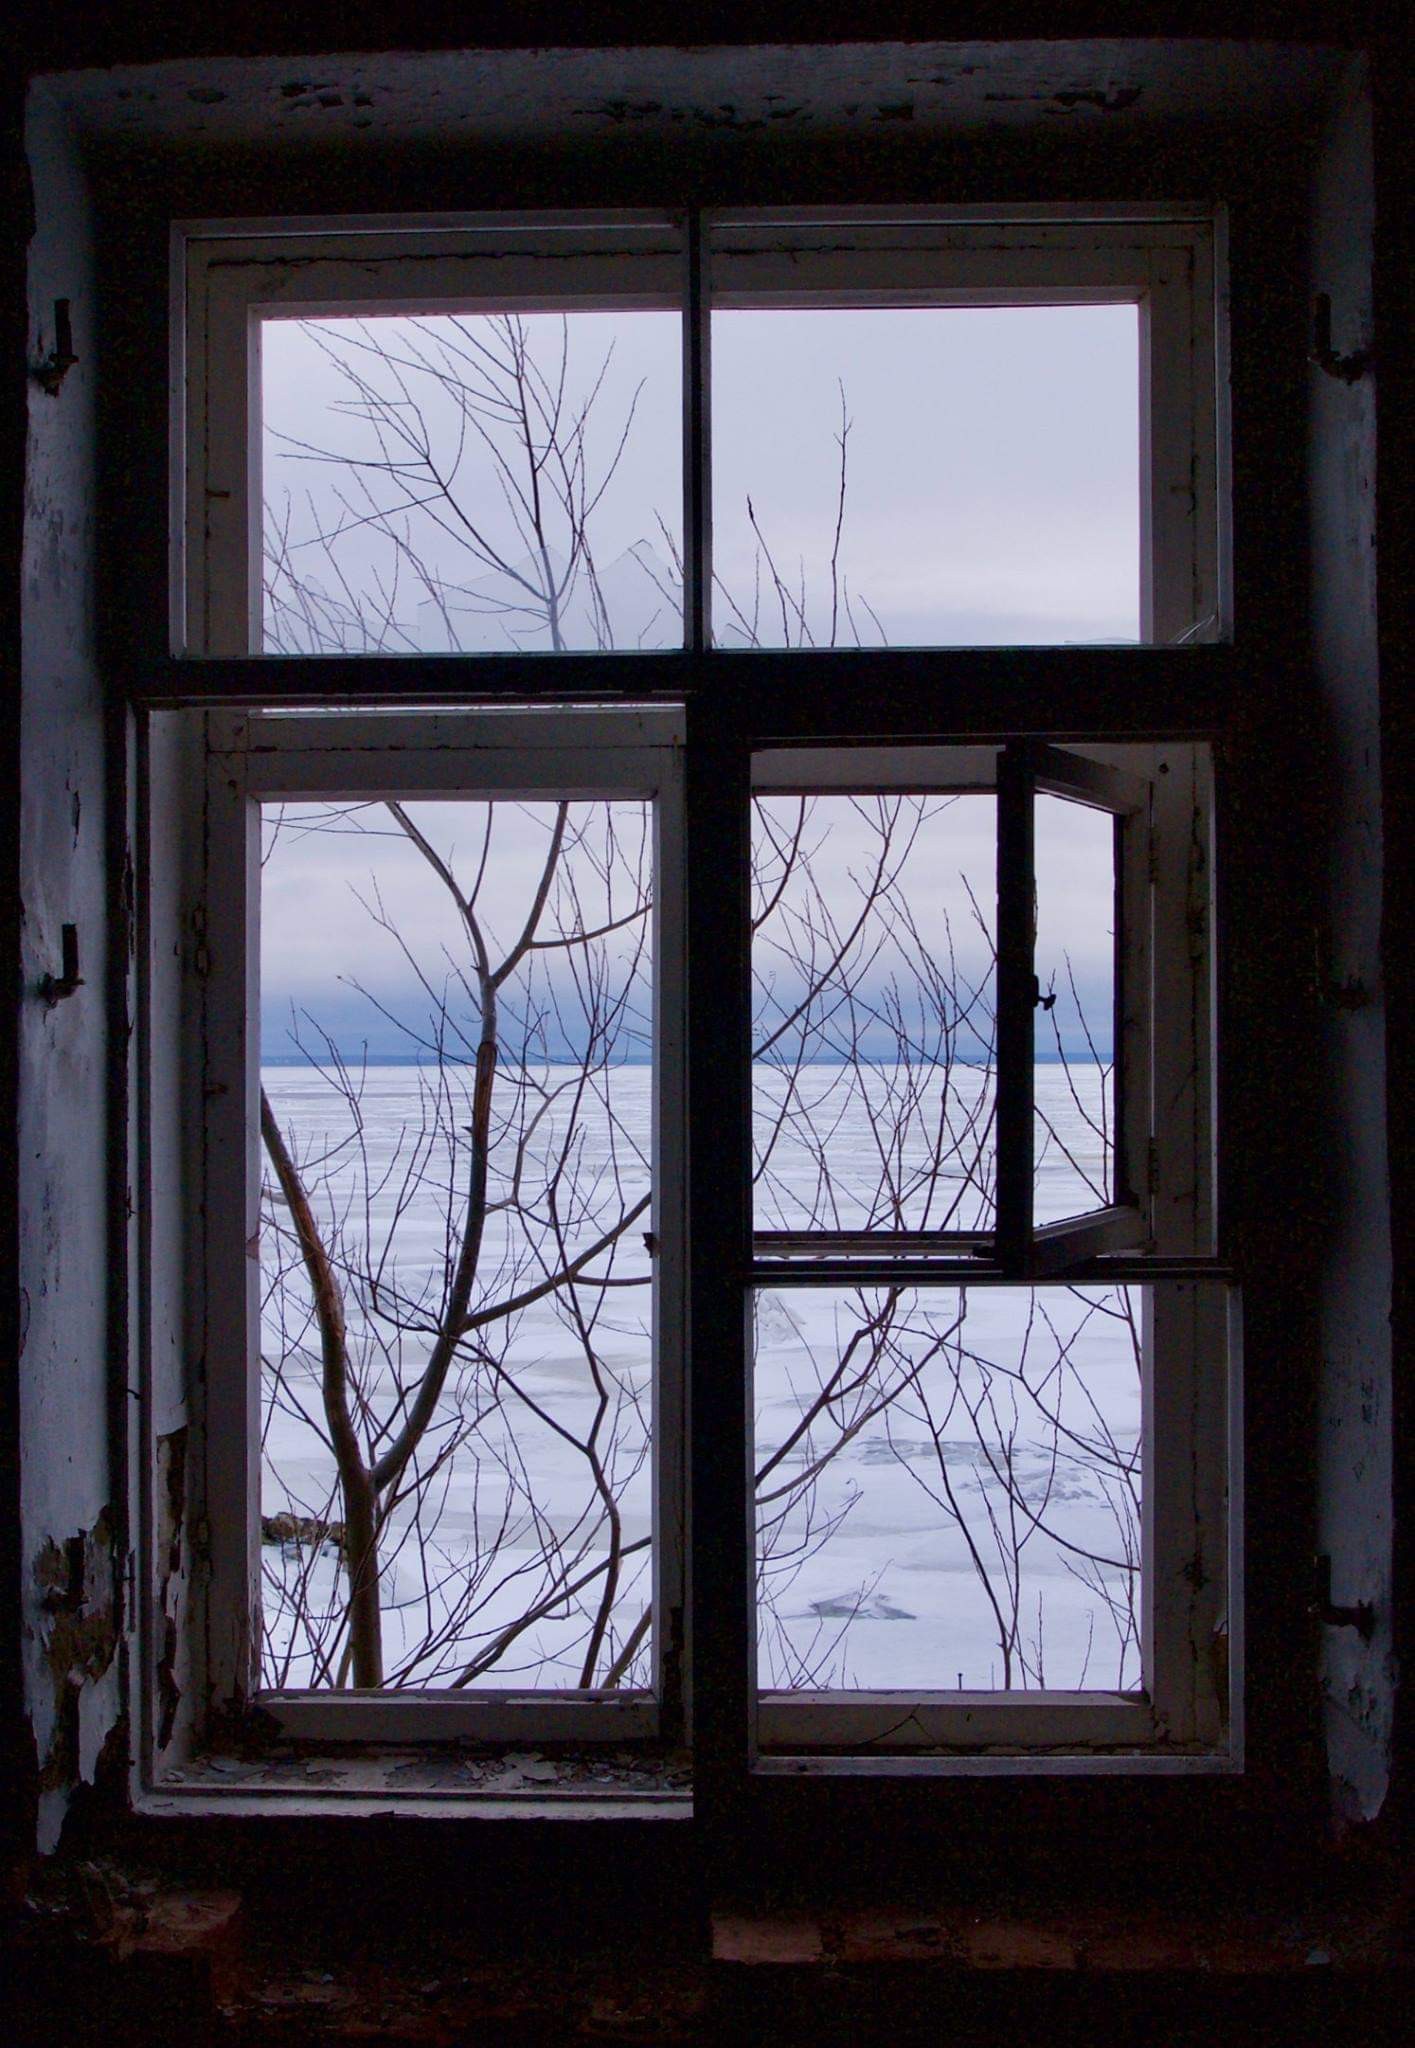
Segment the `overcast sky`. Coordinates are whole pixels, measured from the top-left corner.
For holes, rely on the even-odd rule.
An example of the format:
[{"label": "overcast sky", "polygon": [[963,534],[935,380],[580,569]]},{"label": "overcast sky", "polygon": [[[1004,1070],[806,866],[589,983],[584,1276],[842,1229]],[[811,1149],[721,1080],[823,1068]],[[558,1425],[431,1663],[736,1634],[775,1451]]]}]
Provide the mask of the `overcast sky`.
[{"label": "overcast sky", "polygon": [[[828,639],[828,573],[839,501],[841,394],[848,423],[845,507],[840,549],[862,639],[902,646],[1134,639],[1138,636],[1138,314],[1132,305],[719,313],[712,322],[714,550],[717,575],[741,605],[753,578],[753,537],[746,510],[749,497],[784,582],[807,591],[806,609],[818,639]],[[733,638],[719,603],[718,637]]]},{"label": "overcast sky", "polygon": [[[831,561],[839,509],[841,406],[849,427],[835,637],[875,644],[993,644],[1132,639],[1138,636],[1138,328],[1134,306],[716,313],[713,324],[715,632],[740,645],[745,616],[764,644],[830,637]],[[329,616],[393,608],[396,646],[545,646],[544,623],[513,582],[492,572],[488,552],[533,574],[526,537],[507,514],[508,485],[524,481],[503,340],[466,316],[459,331],[440,321],[264,323],[264,494],[297,571]],[[583,480],[594,505],[589,532],[616,645],[681,645],[671,566],[681,530],[680,328],[676,313],[542,315],[526,323],[533,391],[566,422],[584,413]],[[267,1050],[278,1051],[292,1002],[385,1052],[396,1042],[347,986],[353,973],[401,1014],[413,997],[407,962],[361,907],[374,878],[409,950],[437,964],[458,945],[455,927],[416,858],[390,840],[323,832],[286,836],[266,872],[262,1002]],[[1063,986],[1068,954],[1107,1050],[1111,937],[1109,821],[1076,806],[1039,807],[1039,973]],[[967,927],[959,874],[993,889],[991,804],[958,808],[911,893],[924,928]],[[484,899],[492,922],[510,926],[544,840],[544,821],[502,807]],[[867,845],[839,824],[825,861],[843,905]],[[565,611],[570,644],[593,645],[597,628],[582,578]],[[468,384],[480,390],[483,421],[511,466],[501,478],[463,408]],[[381,432],[330,348],[384,396]],[[747,501],[788,593],[785,614],[764,575]],[[436,807],[447,845],[480,837],[451,806]],[[574,543],[552,511],[544,524],[551,555],[562,563]]]},{"label": "overcast sky", "polygon": [[[265,1057],[283,1060],[327,1031],[346,1057],[417,1057],[429,1014],[445,993],[455,1027],[449,1044],[464,1057],[474,1053],[476,1034],[466,935],[449,894],[380,806],[363,806],[342,817],[327,806],[267,806],[266,856],[262,879],[262,1037]],[[1067,1056],[1085,1058],[1087,1045],[1070,979],[1100,1056],[1110,1053],[1113,867],[1109,816],[1045,796],[1037,804],[1037,973],[1043,989],[1059,991],[1055,1016]],[[995,915],[995,806],[990,796],[970,795],[931,805],[906,860],[901,829],[891,861],[896,897],[935,962],[954,961],[960,985],[985,978]],[[529,912],[548,844],[552,806],[503,803],[490,807],[475,802],[410,804],[409,813],[469,894],[483,872],[478,904],[493,957],[519,933]],[[805,839],[811,878],[789,889],[757,948],[754,964],[774,983],[772,1022],[791,1009],[799,982],[781,948],[800,936],[803,914],[821,926],[821,904],[839,932],[854,925],[879,851],[879,835],[840,797],[818,803]],[[580,805],[572,811],[597,859],[567,857],[588,928],[633,908],[631,873],[638,868],[638,806],[625,803],[614,817],[624,854],[611,892],[597,873],[611,807]],[[570,962],[545,951],[535,957],[541,996],[556,991],[552,1050],[574,1055],[584,1043],[583,1007]],[[909,948],[895,948],[878,919],[862,935],[874,964],[859,976],[858,993],[873,1001],[887,978],[910,990]],[[630,927],[608,942],[611,983],[622,984],[638,932]],[[511,983],[505,997],[506,1047],[517,1048],[518,985]],[[623,1037],[622,1056],[643,1059],[647,1045],[643,1020]],[[1051,1022],[1039,1012],[1038,1057],[1056,1056]],[[886,1057],[894,1041],[877,1030],[863,1039],[867,1054]],[[772,798],[768,809],[789,833],[795,802]],[[980,1047],[963,1032],[958,1056],[976,1060]],[[553,904],[540,929],[546,939],[559,931]],[[774,890],[776,876],[767,855],[764,880]]]},{"label": "overcast sky", "polygon": [[[839,505],[841,408],[848,423],[846,487],[838,560],[862,638],[902,646],[1136,639],[1139,589],[1138,318],[1135,306],[1105,306],[721,312],[713,316],[712,443],[717,636],[739,645],[757,581],[758,532],[790,593],[789,634],[799,638],[801,592],[810,634],[828,642],[830,567]],[[514,566],[529,552],[506,516],[506,490],[475,431],[464,432],[460,394],[510,397],[504,349],[484,319],[264,324],[265,495],[280,526],[290,517],[298,572],[335,588],[338,574],[314,534],[342,528],[334,556],[363,598],[390,584],[398,551],[367,517],[373,507],[423,501],[396,525],[441,585],[484,590],[491,573],[470,542],[473,523]],[[535,315],[524,323],[542,405],[560,392],[562,423],[583,411],[594,557],[603,574],[630,549],[646,549],[668,575],[681,534],[680,328],[674,313]],[[620,646],[681,644],[681,624],[644,575],[625,584],[613,623]],[[329,350],[388,396],[383,442]],[[467,634],[468,645],[547,644],[515,617]],[[425,597],[403,556],[398,613],[412,635]],[[318,454],[396,460],[398,474],[373,474],[315,458]],[[521,476],[514,417],[502,409],[492,431]],[[760,638],[781,644],[780,607],[766,602],[756,615]],[[551,508],[546,535],[563,555],[567,529]],[[435,508],[434,464],[449,499]],[[429,645],[443,644],[423,603]],[[430,463],[413,450],[424,428]]]}]

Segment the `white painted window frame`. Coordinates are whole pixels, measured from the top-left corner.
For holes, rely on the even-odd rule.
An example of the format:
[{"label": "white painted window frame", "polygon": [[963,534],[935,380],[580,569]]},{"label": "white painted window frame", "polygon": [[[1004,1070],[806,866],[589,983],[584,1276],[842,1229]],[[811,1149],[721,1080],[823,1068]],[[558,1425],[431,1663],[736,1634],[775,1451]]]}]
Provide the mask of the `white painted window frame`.
[{"label": "white painted window frame", "polygon": [[[205,1364],[206,1516],[210,1529],[208,1676],[216,1699],[258,1710],[281,1735],[314,1741],[447,1739],[621,1742],[660,1735],[664,1693],[683,1688],[684,1466],[683,977],[681,721],[672,711],[500,711],[293,716],[208,713],[198,909],[204,952],[198,965],[204,1133],[195,1231],[202,1245],[198,1344]],[[652,1229],[660,1248],[653,1262],[653,1518],[654,1680],[648,1690],[593,1694],[521,1687],[367,1693],[264,1690],[259,1683],[260,1541],[260,1305],[259,976],[260,805],[272,799],[359,800],[373,797],[531,800],[641,798],[655,805]]]},{"label": "white painted window frame", "polygon": [[[711,569],[709,421],[692,403],[708,393],[708,320],[713,305],[1136,303],[1141,313],[1142,640],[1157,643],[1223,638],[1229,630],[1225,509],[1219,496],[1224,426],[1215,248],[1222,226],[1210,210],[1146,206],[784,210],[695,216],[686,234],[671,215],[618,213],[315,222],[186,223],[174,233],[174,293],[179,304],[174,446],[172,646],[179,655],[243,657],[259,653],[259,583],[252,513],[259,499],[256,344],[261,313],[676,306],[685,312],[685,648],[705,654]],[[1146,1696],[945,1694],[918,1701],[930,1739],[886,1736],[899,1696],[755,1700],[751,1767],[764,1773],[1094,1769],[1235,1769],[1241,1756],[1235,1532],[1238,1346],[1214,1260],[1211,796],[1201,748],[1174,748],[1154,788],[1149,939],[1157,957],[1191,959],[1186,1044],[1155,1019],[1151,1072],[1173,1082],[1150,1129],[1149,1237],[1109,1269],[1149,1289],[1145,1410]],[[250,1544],[229,1546],[231,1528],[252,1529],[249,1462],[213,1485],[210,1697],[249,1698]],[[466,1734],[462,1703],[406,1696],[329,1701],[281,1703],[276,1718],[287,1731],[377,1738]],[[242,1184],[205,1189],[235,1224],[218,1287],[239,1295],[234,1248],[248,1241],[249,1163]],[[526,1740],[546,1704],[477,1697],[478,1729]],[[601,1702],[576,1701],[535,1725],[544,1736],[588,1733]],[[220,1375],[229,1427],[250,1428],[248,1371]],[[218,825],[215,843],[226,873],[248,877],[246,840]],[[554,690],[554,656],[523,655],[530,698]],[[1190,1598],[1192,1556],[1202,1538],[1205,1584]],[[240,1044],[222,1046],[226,1008],[213,1056],[240,1065]],[[623,1708],[606,1708],[605,1733],[624,1739]],[[478,656],[459,656],[469,687],[474,692]],[[563,256],[555,284],[546,282],[546,253]]]},{"label": "white painted window frame", "polygon": [[1223,637],[1228,609],[1222,589],[1218,480],[1219,420],[1215,335],[1215,220],[1213,212],[1179,208],[1023,208],[852,211],[809,209],[719,215],[708,229],[709,271],[714,308],[984,306],[1134,303],[1140,315],[1140,641],[1152,645]]},{"label": "white painted window frame", "polygon": [[261,337],[263,318],[362,315],[680,309],[684,298],[683,231],[666,215],[624,213],[470,217],[455,226],[408,223],[321,231],[272,230],[271,224],[188,224],[175,232],[173,263],[185,312],[184,386],[173,438],[185,451],[174,529],[184,542],[173,568],[173,651],[236,657],[261,652]]}]

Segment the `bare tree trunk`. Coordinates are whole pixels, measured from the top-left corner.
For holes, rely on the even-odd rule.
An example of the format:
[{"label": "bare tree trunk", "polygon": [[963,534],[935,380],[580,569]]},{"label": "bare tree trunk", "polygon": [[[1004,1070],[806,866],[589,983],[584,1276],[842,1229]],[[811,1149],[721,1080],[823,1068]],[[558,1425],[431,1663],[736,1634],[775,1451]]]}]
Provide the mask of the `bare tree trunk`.
[{"label": "bare tree trunk", "polygon": [[323,1403],[338,1470],[344,1509],[344,1557],[350,1583],[349,1627],[353,1683],[359,1687],[379,1687],[383,1681],[382,1636],[379,1596],[377,1490],[362,1453],[350,1413],[347,1338],[342,1296],[304,1187],[263,1089],[261,1095],[261,1134],[295,1228],[309,1278],[321,1338]]}]

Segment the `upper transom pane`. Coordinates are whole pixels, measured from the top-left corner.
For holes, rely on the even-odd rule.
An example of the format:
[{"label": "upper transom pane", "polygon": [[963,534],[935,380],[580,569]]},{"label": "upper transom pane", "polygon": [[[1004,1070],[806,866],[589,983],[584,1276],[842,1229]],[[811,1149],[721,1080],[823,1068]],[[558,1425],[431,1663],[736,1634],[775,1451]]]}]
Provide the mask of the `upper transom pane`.
[{"label": "upper transom pane", "polygon": [[267,234],[203,230],[188,246],[186,645],[210,654],[544,653],[669,647],[682,644],[682,229],[661,215],[575,216],[317,227]]},{"label": "upper transom pane", "polygon": [[764,212],[716,219],[709,234],[712,323],[714,641],[721,647],[1165,643],[1219,635],[1212,224],[1193,215],[1078,208]]}]

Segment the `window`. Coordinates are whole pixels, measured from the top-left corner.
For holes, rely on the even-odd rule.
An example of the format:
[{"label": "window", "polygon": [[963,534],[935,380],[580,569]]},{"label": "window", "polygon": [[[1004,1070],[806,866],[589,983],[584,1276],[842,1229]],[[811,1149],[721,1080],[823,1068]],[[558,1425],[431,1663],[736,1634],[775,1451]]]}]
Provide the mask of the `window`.
[{"label": "window", "polygon": [[[1134,640],[1162,643],[1218,636],[1219,618],[1211,217],[1081,219],[1067,209],[1005,210],[990,217],[722,218],[711,231],[714,374],[714,556],[767,552],[761,520],[746,510],[750,446],[766,433],[787,471],[809,466],[824,517],[815,545],[824,584],[842,564],[832,519],[853,461],[883,539],[884,560],[866,550],[854,620],[839,590],[835,641],[927,645]],[[784,556],[776,609],[761,608],[764,645],[822,643],[829,607],[795,603],[798,560]],[[723,645],[752,633],[730,586],[716,583],[715,627]],[[830,433],[809,425],[811,402],[829,405]],[[751,376],[723,378],[742,357]]]},{"label": "window", "polygon": [[[697,251],[690,376],[677,376],[690,252],[673,221],[644,215],[482,220],[421,232],[197,233],[186,239],[185,553],[173,635],[178,648],[206,654],[640,649],[691,646],[977,645],[1132,640],[1161,644],[1216,637],[1222,627],[1211,216],[1114,210],[1099,220],[1045,207],[981,219],[917,210],[903,218],[802,214],[711,218]],[[680,412],[696,395],[712,408],[714,487],[693,507],[708,470],[680,470]],[[525,483],[506,460],[517,439],[544,453]],[[844,519],[868,521],[852,588]],[[712,600],[695,625],[695,587]],[[688,444],[706,464],[706,434]]]},{"label": "window", "polygon": [[677,1689],[671,1633],[653,1619],[681,1613],[682,1176],[679,1135],[658,1105],[681,1098],[681,830],[676,718],[655,713],[329,718],[227,717],[206,738],[204,982],[207,1374],[231,1402],[210,1420],[214,1596],[235,1615],[226,1681],[292,1732],[396,1733],[399,1695],[412,1695],[431,1730],[627,1737],[657,1732],[661,1696]]},{"label": "window", "polygon": [[[1211,1187],[1202,1088],[1206,909],[1192,833],[1209,812],[1203,756],[1190,747],[1072,751],[1015,740],[999,748],[763,751],[755,761],[752,1321],[756,1424],[758,1735],[763,1750],[925,1748],[967,1742],[1204,1742],[1216,1731],[1185,1644],[1222,1626],[1212,1584],[1191,1588],[1164,1534],[1212,1522],[1203,1477],[1223,1467],[1224,1301],[1197,1273],[1152,1277],[1208,1244]],[[1171,1135],[1187,1117],[1190,1179],[1161,1187],[1154,1102],[1167,1104]],[[1179,1384],[1192,1405],[1158,1419]]]},{"label": "window", "polygon": [[[1223,1767],[1237,1754],[1227,1482],[1233,1360],[1214,1196],[1212,759],[1171,644],[1222,630],[1211,222],[1123,210],[992,215],[620,217],[195,232],[185,239],[184,565],[173,627],[204,710],[150,719],[149,931],[176,915],[195,938],[181,964],[150,948],[149,1041],[177,1033],[188,1065],[149,1084],[153,1371],[170,1292],[196,1293],[180,1346],[204,1371],[210,1687],[300,1737],[678,1742],[762,1773],[859,1769]],[[190,1145],[202,1166],[184,1219],[163,1193]],[[814,423],[801,391],[835,387],[835,408]],[[1083,444],[1095,460],[1069,501],[1063,478]]]}]

